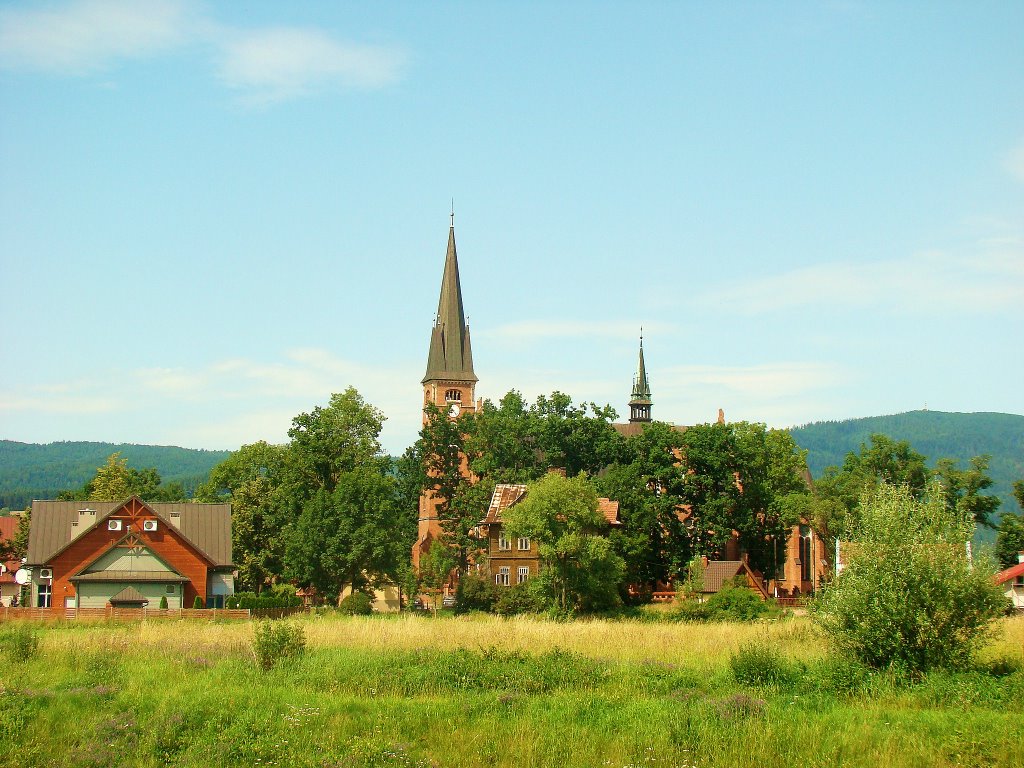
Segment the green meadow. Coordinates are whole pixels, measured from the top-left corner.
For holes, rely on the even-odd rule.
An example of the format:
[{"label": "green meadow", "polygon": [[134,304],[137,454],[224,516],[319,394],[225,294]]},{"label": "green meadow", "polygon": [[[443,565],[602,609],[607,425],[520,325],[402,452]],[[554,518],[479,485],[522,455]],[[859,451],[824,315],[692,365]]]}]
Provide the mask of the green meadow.
[{"label": "green meadow", "polygon": [[691,624],[652,620],[550,621],[532,618],[395,616],[345,617],[329,615],[298,618],[308,643],[304,654],[282,658],[267,672],[255,664],[252,624],[154,620],[141,623],[0,624],[0,763],[14,766],[307,766],[314,768],[381,766],[732,766],[1012,766],[1024,763],[1024,617],[1001,620],[994,638],[970,669],[932,673],[917,681],[835,660],[808,620],[798,617],[762,624]]}]

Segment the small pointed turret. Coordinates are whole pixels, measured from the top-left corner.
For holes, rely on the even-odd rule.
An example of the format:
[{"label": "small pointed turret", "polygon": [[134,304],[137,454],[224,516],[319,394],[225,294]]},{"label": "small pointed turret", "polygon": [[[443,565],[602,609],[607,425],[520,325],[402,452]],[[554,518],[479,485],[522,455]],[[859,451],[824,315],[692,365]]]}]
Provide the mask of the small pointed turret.
[{"label": "small pointed turret", "polygon": [[450,227],[446,258],[437,310],[432,331],[426,372],[422,384],[434,381],[454,381],[474,383],[478,380],[474,373],[469,329],[466,323],[460,282],[453,221]]},{"label": "small pointed turret", "polygon": [[643,337],[641,332],[637,373],[634,378],[632,394],[629,402],[630,410],[630,423],[640,422],[644,423],[652,421],[651,413],[652,405],[650,388],[646,372],[643,347]]}]

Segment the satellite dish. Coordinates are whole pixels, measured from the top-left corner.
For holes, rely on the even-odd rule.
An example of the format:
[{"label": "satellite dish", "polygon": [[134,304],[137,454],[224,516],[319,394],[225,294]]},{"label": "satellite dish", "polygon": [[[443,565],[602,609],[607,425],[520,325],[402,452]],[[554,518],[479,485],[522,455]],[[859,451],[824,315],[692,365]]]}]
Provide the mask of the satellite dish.
[{"label": "satellite dish", "polygon": [[22,568],[16,572],[15,577],[15,582],[20,585],[25,585],[29,583],[30,579],[30,571],[26,569]]}]

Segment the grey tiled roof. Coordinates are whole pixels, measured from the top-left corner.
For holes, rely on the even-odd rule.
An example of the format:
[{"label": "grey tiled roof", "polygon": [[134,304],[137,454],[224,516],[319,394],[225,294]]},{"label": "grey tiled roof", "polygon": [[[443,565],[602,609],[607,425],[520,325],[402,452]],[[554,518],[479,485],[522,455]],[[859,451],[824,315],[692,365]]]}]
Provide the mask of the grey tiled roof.
[{"label": "grey tiled roof", "polygon": [[[75,540],[102,522],[128,502],[33,501],[27,557],[27,563],[31,565],[43,565]],[[231,504],[157,503],[145,503],[166,526],[177,530],[216,566],[230,566],[232,557],[231,534]],[[96,516],[88,516],[88,524],[72,525],[79,520],[79,511],[84,509],[95,510]]]}]

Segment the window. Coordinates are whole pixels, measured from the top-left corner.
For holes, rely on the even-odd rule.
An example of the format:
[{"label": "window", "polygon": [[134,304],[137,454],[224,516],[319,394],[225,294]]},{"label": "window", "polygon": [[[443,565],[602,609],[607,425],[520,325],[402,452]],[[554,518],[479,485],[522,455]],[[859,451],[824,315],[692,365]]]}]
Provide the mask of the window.
[{"label": "window", "polygon": [[167,594],[175,594],[176,588],[174,585],[167,585],[166,590]]},{"label": "window", "polygon": [[445,396],[445,400],[449,402],[461,402],[462,398],[462,395],[460,391],[455,389],[451,389],[446,391]]},{"label": "window", "polygon": [[517,584],[522,584],[528,579],[529,575],[529,568],[525,566],[518,567],[517,580]]},{"label": "window", "polygon": [[498,538],[498,550],[511,550],[511,544],[510,540],[506,537],[504,533],[499,533]]},{"label": "window", "polygon": [[800,525],[800,536],[799,549],[800,559],[801,581],[812,581],[812,543],[813,535],[809,527],[805,525]]},{"label": "window", "polygon": [[498,572],[495,576],[495,584],[501,586],[508,586],[510,582],[510,566],[501,566]]},{"label": "window", "polygon": [[42,608],[49,608],[51,605],[51,584],[40,584],[38,588],[37,603],[37,607]]},{"label": "window", "polygon": [[519,551],[530,551],[530,539],[527,537],[519,537],[517,540],[517,547]]},{"label": "window", "polygon": [[205,607],[215,609],[224,609],[224,595],[208,595],[205,603]]}]

